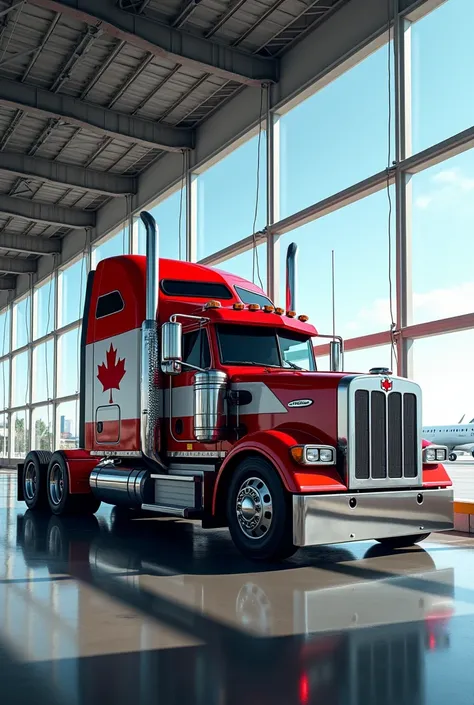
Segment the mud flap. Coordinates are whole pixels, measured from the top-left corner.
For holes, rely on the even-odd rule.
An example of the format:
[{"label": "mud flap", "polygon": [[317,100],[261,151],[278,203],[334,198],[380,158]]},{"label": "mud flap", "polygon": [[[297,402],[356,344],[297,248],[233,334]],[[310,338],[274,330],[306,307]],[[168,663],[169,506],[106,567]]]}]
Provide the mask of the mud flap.
[{"label": "mud flap", "polygon": [[23,476],[24,464],[22,463],[17,465],[17,501],[24,501],[23,486],[23,481],[22,483]]}]

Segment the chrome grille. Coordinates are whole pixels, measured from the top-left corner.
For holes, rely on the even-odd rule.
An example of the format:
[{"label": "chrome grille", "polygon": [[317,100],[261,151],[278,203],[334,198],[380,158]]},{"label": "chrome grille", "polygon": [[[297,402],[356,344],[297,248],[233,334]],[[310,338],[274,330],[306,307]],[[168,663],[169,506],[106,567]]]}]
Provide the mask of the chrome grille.
[{"label": "chrome grille", "polygon": [[391,378],[393,385],[392,390],[388,393],[382,390],[381,383],[383,377],[373,375],[344,378],[341,383],[339,393],[339,444],[344,456],[346,479],[351,489],[390,486],[409,486],[421,484],[421,391],[418,385],[401,378]]}]

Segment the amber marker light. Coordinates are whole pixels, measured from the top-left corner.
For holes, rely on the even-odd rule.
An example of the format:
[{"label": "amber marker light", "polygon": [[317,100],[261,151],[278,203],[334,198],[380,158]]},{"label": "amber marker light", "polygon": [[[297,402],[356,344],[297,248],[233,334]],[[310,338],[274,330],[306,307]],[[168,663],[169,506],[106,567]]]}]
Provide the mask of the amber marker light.
[{"label": "amber marker light", "polygon": [[256,303],[252,303],[248,305],[248,310],[251,311],[259,311],[260,309],[260,305]]},{"label": "amber marker light", "polygon": [[301,464],[304,462],[304,446],[295,446],[290,449],[290,453],[293,459],[297,462]]},{"label": "amber marker light", "polygon": [[206,303],[204,308],[207,310],[210,309],[214,309],[222,307],[220,302],[215,300],[212,300]]},{"label": "amber marker light", "polygon": [[233,309],[236,310],[243,310],[244,308],[244,304],[239,302],[233,304]]},{"label": "amber marker light", "polygon": [[280,307],[276,307],[275,309],[275,313],[279,315],[283,315],[285,313],[284,309]]},{"label": "amber marker light", "polygon": [[286,313],[287,317],[294,318],[296,316],[296,312],[294,311],[287,311]]},{"label": "amber marker light", "polygon": [[299,321],[304,323],[308,321],[309,317],[306,315],[302,315],[298,316],[298,318]]},{"label": "amber marker light", "polygon": [[271,313],[275,311],[275,309],[273,305],[266,305],[263,307],[263,311],[267,313]]}]

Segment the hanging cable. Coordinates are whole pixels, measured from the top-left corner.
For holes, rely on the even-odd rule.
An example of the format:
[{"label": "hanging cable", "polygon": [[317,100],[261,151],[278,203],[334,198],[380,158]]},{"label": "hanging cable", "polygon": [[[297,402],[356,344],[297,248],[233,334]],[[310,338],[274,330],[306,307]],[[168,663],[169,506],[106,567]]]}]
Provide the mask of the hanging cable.
[{"label": "hanging cable", "polygon": [[183,195],[185,186],[186,178],[186,155],[184,149],[182,152],[182,172],[181,177],[180,198],[179,207],[178,230],[178,259],[182,261],[182,225],[183,203]]},{"label": "hanging cable", "polygon": [[[390,48],[392,19],[391,12],[391,0],[387,0],[387,20],[388,42],[387,46],[388,60],[388,138],[387,175],[386,188],[388,203],[388,274],[389,296],[390,324],[391,348],[391,369],[394,369],[394,362],[398,365],[396,342],[395,336],[396,324],[394,315],[393,300],[392,263],[392,202],[390,190],[390,176],[391,162],[392,140],[392,90],[391,73],[392,69],[391,60],[391,46]],[[394,21],[396,21],[396,11],[394,14]]]},{"label": "hanging cable", "polygon": [[260,96],[259,125],[258,135],[257,154],[256,185],[256,195],[254,216],[252,229],[253,245],[252,281],[255,283],[255,273],[257,274],[258,280],[261,288],[264,289],[260,273],[257,242],[256,237],[256,227],[258,215],[259,202],[260,180],[261,143],[263,114],[264,94],[264,88],[262,85]]}]

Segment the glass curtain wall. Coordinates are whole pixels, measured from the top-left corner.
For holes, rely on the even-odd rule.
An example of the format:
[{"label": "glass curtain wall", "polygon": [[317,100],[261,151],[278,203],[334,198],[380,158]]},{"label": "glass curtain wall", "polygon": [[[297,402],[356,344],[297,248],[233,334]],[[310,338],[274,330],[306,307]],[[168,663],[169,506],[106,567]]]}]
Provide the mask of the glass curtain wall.
[{"label": "glass curtain wall", "polygon": [[[425,399],[425,422],[435,424],[474,418],[474,389],[463,373],[474,342],[474,285],[468,258],[474,215],[474,93],[468,90],[473,47],[469,30],[474,24],[474,4],[469,0],[447,0],[432,11],[418,8],[416,21],[408,15],[393,17],[390,29],[315,85],[311,95],[286,105],[273,105],[271,91],[262,88],[262,113],[253,131],[197,169],[189,169],[174,187],[148,206],[159,224],[161,257],[195,261],[237,274],[263,287],[279,306],[283,303],[286,249],[292,241],[298,245],[298,312],[307,314],[321,334],[334,330],[345,338],[345,370],[364,371],[382,365],[422,383]],[[82,309],[88,268],[106,257],[128,252],[145,253],[145,233],[136,212],[131,224],[114,231],[0,312],[0,457],[19,458],[31,447],[75,447],[78,437],[79,344]],[[316,343],[319,369],[328,369],[328,345]],[[332,263],[334,259],[335,321],[332,312]],[[446,384],[440,381],[448,362]]]}]

